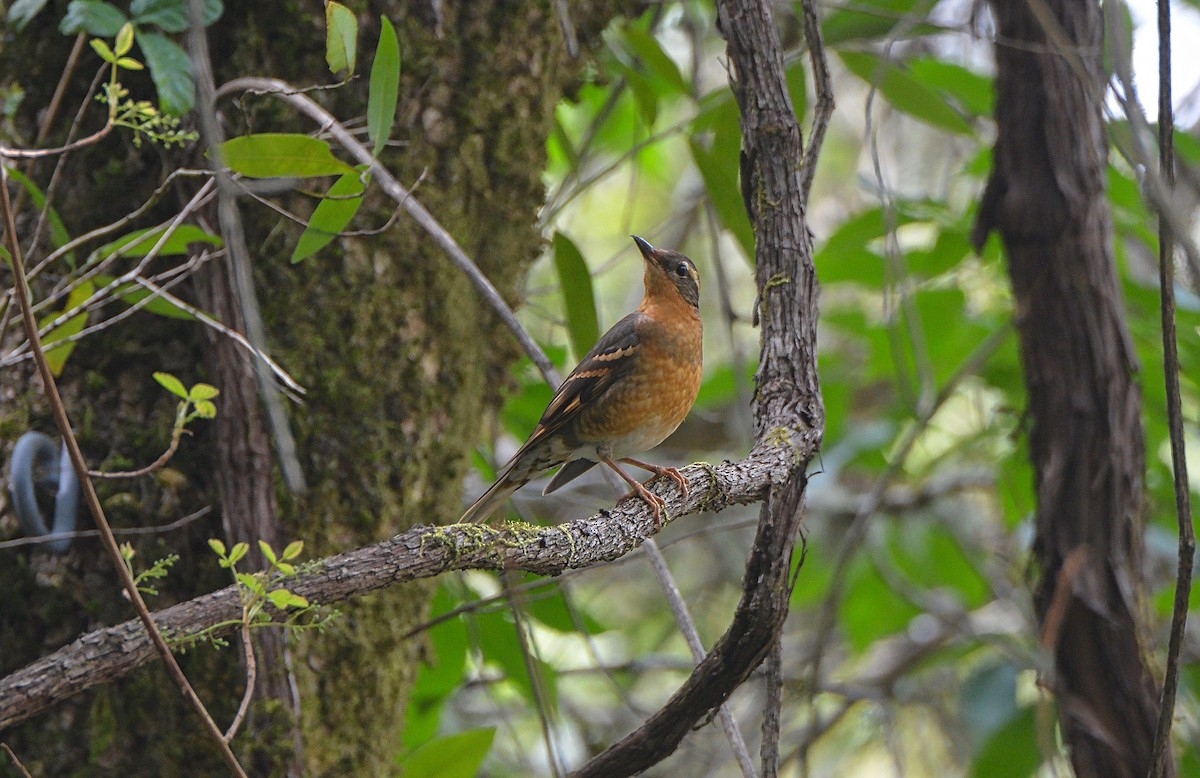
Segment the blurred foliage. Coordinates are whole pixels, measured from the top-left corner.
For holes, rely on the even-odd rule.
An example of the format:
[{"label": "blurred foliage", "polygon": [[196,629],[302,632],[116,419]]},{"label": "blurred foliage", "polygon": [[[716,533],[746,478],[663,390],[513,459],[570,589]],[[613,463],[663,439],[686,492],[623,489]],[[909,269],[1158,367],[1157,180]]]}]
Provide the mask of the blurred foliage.
[{"label": "blurred foliage", "polygon": [[[1026,441],[1026,404],[1004,260],[995,237],[976,255],[968,240],[994,137],[988,20],[973,22],[964,4],[895,0],[819,7],[838,103],[808,208],[821,284],[820,370],[828,421],[825,446],[810,487],[805,557],[785,638],[784,774],[839,775],[966,775],[1016,778],[1066,769],[1052,701],[1036,684],[1042,657],[1027,586],[1034,497]],[[748,409],[759,342],[754,326],[753,237],[737,184],[741,132],[711,3],[682,1],[612,25],[585,83],[559,109],[546,172],[546,261],[528,278],[524,321],[563,370],[641,297],[640,261],[629,234],[688,253],[701,269],[706,330],[705,382],[692,417],[650,458],[678,464],[743,456],[751,438]],[[408,753],[439,736],[496,726],[487,775],[547,774],[577,763],[634,728],[684,680],[692,661],[648,566],[637,553],[608,566],[549,581],[529,577],[511,608],[496,577],[475,573],[445,581],[438,597],[429,655],[410,712]],[[1119,264],[1145,392],[1148,461],[1148,555],[1160,652],[1168,627],[1175,547],[1155,267],[1156,227],[1131,165],[1113,152],[1109,176]],[[757,508],[690,517],[667,528],[659,539],[707,646],[720,636],[735,603]],[[552,392],[527,362],[514,370],[509,403],[481,453],[474,495],[535,425]],[[554,522],[606,507],[624,489],[597,472],[547,498],[532,484],[513,503],[521,519]],[[798,6],[777,5],[792,97],[806,132],[814,96]],[[730,775],[738,771],[724,738],[710,725],[653,774]],[[1175,734],[1184,765],[1198,763],[1198,667],[1189,653]],[[1182,364],[1200,364],[1200,296],[1181,285],[1179,325]],[[762,691],[752,682],[733,698],[733,708],[755,754]],[[1184,407],[1194,436],[1200,389],[1195,372],[1184,376]],[[1200,141],[1180,133],[1183,163],[1200,166]],[[843,540],[854,520],[868,521],[865,543],[844,550]],[[884,479],[880,509],[860,517],[863,500]],[[1113,137],[1129,136],[1128,124],[1114,116]],[[535,653],[525,660],[520,630]]]}]

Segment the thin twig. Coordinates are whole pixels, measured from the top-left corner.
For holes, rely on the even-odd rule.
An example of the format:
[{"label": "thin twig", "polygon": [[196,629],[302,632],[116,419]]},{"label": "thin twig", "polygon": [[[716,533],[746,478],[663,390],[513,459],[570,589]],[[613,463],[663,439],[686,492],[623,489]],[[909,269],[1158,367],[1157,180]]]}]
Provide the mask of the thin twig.
[{"label": "thin twig", "polygon": [[183,426],[176,426],[173,431],[172,437],[168,448],[157,458],[152,462],[144,467],[129,471],[119,471],[113,472],[93,470],[88,471],[89,476],[98,480],[130,479],[152,474],[166,465],[177,451],[184,431]]},{"label": "thin twig", "polygon": [[227,743],[232,741],[243,721],[247,713],[254,694],[257,672],[257,666],[251,635],[251,624],[247,613],[244,608],[240,631],[246,666],[246,686],[234,718],[224,735],[224,739]]},{"label": "thin twig", "polygon": [[[28,240],[28,253],[33,254],[51,211],[52,204],[68,160],[71,154],[67,152],[57,157],[54,168],[44,194],[44,202],[34,229]],[[69,129],[67,136],[68,143],[73,139],[81,126],[88,110],[92,103],[95,93],[104,79],[104,68],[99,68],[96,73],[77,111],[73,122]],[[36,160],[30,160],[29,165],[31,170],[36,164]],[[64,84],[60,80],[59,89]],[[43,125],[44,130],[49,125]],[[78,37],[75,45],[79,44]],[[39,138],[43,133],[39,131]]]},{"label": "thin twig", "polygon": [[780,766],[780,747],[781,713],[783,696],[782,638],[774,642],[767,657],[764,684],[764,714],[761,728],[762,736],[760,747],[760,756],[763,778],[777,778]]},{"label": "thin twig", "polygon": [[13,764],[19,771],[24,778],[33,778],[9,746],[5,743],[0,742],[0,745],[8,755]]},{"label": "thin twig", "polygon": [[[1178,561],[1172,623],[1158,720],[1154,740],[1150,775],[1154,778],[1167,774],[1170,762],[1170,735],[1174,714],[1182,648],[1186,627],[1191,592],[1196,540],[1192,524],[1184,426],[1182,418],[1174,284],[1175,245],[1171,225],[1160,215],[1158,226],[1162,334],[1166,396],[1178,530]],[[1174,118],[1172,100],[1170,29],[1170,10],[1168,0],[1158,0],[1159,74],[1158,128],[1161,175],[1169,191],[1174,185]]]},{"label": "thin twig", "polygon": [[[206,34],[202,20],[202,0],[189,0],[190,25],[188,31],[188,44],[192,69],[197,89],[197,110],[202,138],[208,149],[218,188],[218,217],[221,231],[230,255],[230,268],[247,338],[258,352],[267,353],[266,329],[258,302],[243,225],[236,202],[237,192],[228,169],[224,166],[221,150],[223,135],[217,120],[215,107],[216,93]],[[286,484],[293,494],[303,494],[307,488],[303,469],[300,463],[295,439],[278,389],[272,381],[261,360],[253,360],[253,366],[260,397],[275,444],[275,456]]]},{"label": "thin twig", "polygon": [[24,273],[24,265],[8,191],[7,169],[0,164],[0,206],[3,210],[4,223],[17,298],[28,337],[43,384],[43,389],[79,480],[83,494],[127,594],[169,673],[214,740],[231,771],[238,776],[246,775],[236,757],[222,738],[222,734],[180,668],[165,639],[155,623],[122,556],[93,484],[87,473],[87,465],[71,427],[70,421],[39,338],[29,289]]},{"label": "thin twig", "polygon": [[332,135],[359,163],[370,166],[370,171],[385,193],[397,201],[420,226],[425,229],[456,267],[466,275],[478,292],[506,326],[513,332],[520,344],[547,381],[557,386],[562,380],[553,364],[523,326],[495,287],[461,248],[453,237],[371,153],[364,145],[331,114],[306,95],[296,93],[290,85],[278,79],[247,77],[233,80],[221,86],[216,93],[217,98],[239,92],[252,92],[273,96],[286,102],[311,118]]},{"label": "thin twig", "polygon": [[[188,176],[198,176],[211,177],[211,171],[180,168],[171,172],[140,206],[112,223],[96,228],[65,243],[48,254],[35,266],[29,271],[28,278],[32,280],[37,277],[44,268],[50,264],[89,242],[112,234],[135,222],[155,206],[177,177]],[[159,227],[169,224],[171,220],[160,223]],[[39,301],[39,306],[43,305],[45,301]]]},{"label": "thin twig", "polygon": [[516,590],[515,574],[511,571],[503,571],[500,576],[506,600],[513,618],[513,624],[521,650],[522,657],[532,690],[546,752],[547,760],[554,778],[561,778],[562,772],[558,750],[553,734],[553,725],[545,678],[539,666],[541,660],[536,642],[528,630],[528,620],[525,615],[525,609],[521,602],[521,596]]},{"label": "thin twig", "polygon": [[804,33],[809,53],[817,96],[810,135],[801,166],[801,185],[804,198],[808,200],[826,130],[835,107],[835,102],[827,60],[814,0],[801,0],[804,22]]},{"label": "thin twig", "polygon": [[[668,567],[665,559],[653,538],[647,538],[642,547],[664,593],[677,625],[688,645],[695,663],[702,661],[706,653],[686,603]],[[756,778],[757,774],[745,742],[728,703],[724,701],[719,708],[718,719],[734,753],[744,778]]]},{"label": "thin twig", "polygon": [[[89,530],[78,530],[70,532],[56,533],[34,537],[24,537],[0,542],[0,550],[4,549],[45,543],[68,538],[75,539],[93,537],[100,537],[101,531],[94,529]],[[114,528],[112,533],[117,536],[165,533],[182,527],[210,513],[212,509],[207,507],[165,525],[152,527]]]},{"label": "thin twig", "polygon": [[0,157],[15,159],[38,159],[62,154],[82,148],[93,145],[106,137],[115,126],[110,119],[100,130],[89,136],[60,147],[48,149],[18,149],[0,145]]}]

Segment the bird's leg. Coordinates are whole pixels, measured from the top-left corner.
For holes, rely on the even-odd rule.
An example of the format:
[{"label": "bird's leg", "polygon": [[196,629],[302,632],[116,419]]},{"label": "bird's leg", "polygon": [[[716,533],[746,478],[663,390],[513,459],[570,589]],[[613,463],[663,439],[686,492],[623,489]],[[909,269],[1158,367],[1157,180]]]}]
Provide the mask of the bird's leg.
[{"label": "bird's leg", "polygon": [[668,477],[680,487],[685,498],[689,492],[687,479],[683,476],[677,468],[671,467],[664,467],[645,462],[632,458],[622,458],[622,462],[633,465],[651,472],[660,477]]},{"label": "bird's leg", "polygon": [[640,497],[653,511],[656,530],[662,528],[662,512],[665,507],[663,499],[649,491],[639,482],[626,473],[609,457],[603,457],[602,461],[615,472],[628,484],[632,487],[633,493]]}]

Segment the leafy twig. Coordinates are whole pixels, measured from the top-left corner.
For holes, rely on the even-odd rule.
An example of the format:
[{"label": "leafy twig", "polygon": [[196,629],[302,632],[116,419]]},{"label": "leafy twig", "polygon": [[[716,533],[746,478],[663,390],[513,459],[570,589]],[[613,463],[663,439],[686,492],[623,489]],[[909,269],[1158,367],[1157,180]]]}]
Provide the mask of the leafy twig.
[{"label": "leafy twig", "polygon": [[310,117],[326,130],[360,163],[371,166],[370,171],[385,192],[400,204],[421,227],[426,230],[455,266],[467,276],[475,288],[502,321],[514,334],[524,350],[548,382],[557,386],[562,380],[553,364],[519,321],[494,286],[462,249],[453,237],[371,153],[366,147],[331,114],[306,95],[296,93],[290,85],[278,79],[246,77],[230,81],[217,90],[217,97],[237,92],[248,91],[271,95],[286,102]]}]

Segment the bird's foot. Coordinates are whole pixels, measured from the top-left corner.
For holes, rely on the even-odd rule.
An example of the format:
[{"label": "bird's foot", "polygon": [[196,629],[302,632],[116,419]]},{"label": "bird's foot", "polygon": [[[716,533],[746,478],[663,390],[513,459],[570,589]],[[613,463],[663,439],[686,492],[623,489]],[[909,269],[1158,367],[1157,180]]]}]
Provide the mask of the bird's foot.
[{"label": "bird's foot", "polygon": [[649,506],[653,514],[656,531],[661,529],[663,525],[662,515],[666,510],[666,505],[664,499],[645,488],[643,485],[635,481],[634,483],[634,491],[625,495],[626,498],[635,496],[639,498]]},{"label": "bird's foot", "polygon": [[689,492],[688,481],[676,467],[664,467],[630,458],[625,458],[622,461],[654,473],[656,477],[667,477],[679,486],[684,497],[687,497]]}]

